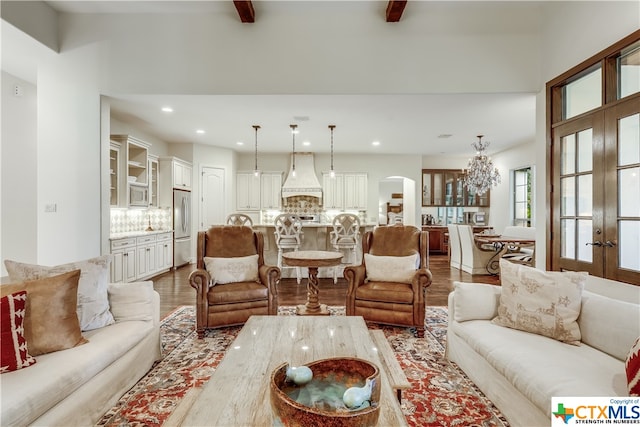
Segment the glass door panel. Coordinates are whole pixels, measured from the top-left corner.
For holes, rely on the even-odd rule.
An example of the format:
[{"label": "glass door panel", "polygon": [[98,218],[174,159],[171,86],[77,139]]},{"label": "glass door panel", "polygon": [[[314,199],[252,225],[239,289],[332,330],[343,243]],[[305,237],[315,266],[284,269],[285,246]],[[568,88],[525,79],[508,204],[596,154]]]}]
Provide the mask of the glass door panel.
[{"label": "glass door panel", "polygon": [[553,252],[559,255],[553,262],[553,268],[580,271],[587,271],[591,274],[602,275],[603,267],[602,226],[602,212],[593,208],[602,204],[595,201],[602,196],[602,192],[594,188],[594,182],[598,182],[596,176],[602,171],[596,166],[603,142],[594,140],[594,128],[602,128],[602,115],[595,115],[575,120],[554,128],[554,142],[557,170],[554,171],[554,206],[561,208],[553,213],[554,224],[553,228],[560,231],[559,235],[553,239]]},{"label": "glass door panel", "polygon": [[605,251],[605,263],[606,277],[623,281],[640,284],[640,96],[636,95],[631,99],[621,103],[605,112],[605,155],[606,169],[611,172],[609,179],[605,180],[605,205],[616,207],[615,211],[606,216]]},{"label": "glass door panel", "polygon": [[465,206],[464,193],[463,182],[462,177],[456,174],[455,179],[455,198],[456,202],[455,205],[458,206]]},{"label": "glass door panel", "polygon": [[445,179],[445,206],[453,206],[455,201],[454,199],[455,183],[455,176],[451,173],[444,173]]},{"label": "glass door panel", "polygon": [[433,205],[438,206],[443,206],[443,173],[434,173],[433,180]]},{"label": "glass door panel", "polygon": [[422,183],[422,206],[433,206],[432,198],[433,194],[432,189],[432,174],[423,172]]}]

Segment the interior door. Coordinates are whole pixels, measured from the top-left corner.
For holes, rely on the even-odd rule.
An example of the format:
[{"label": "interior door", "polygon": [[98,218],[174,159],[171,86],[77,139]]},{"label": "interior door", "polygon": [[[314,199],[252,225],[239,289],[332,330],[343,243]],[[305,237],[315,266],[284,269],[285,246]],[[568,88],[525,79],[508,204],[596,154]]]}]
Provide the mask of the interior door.
[{"label": "interior door", "polygon": [[608,109],[605,113],[605,160],[607,175],[604,181],[606,214],[605,219],[605,233],[603,237],[603,250],[605,254],[605,277],[626,282],[640,284],[640,95]]},{"label": "interior door", "polygon": [[554,206],[552,230],[553,260],[553,269],[564,269],[576,271],[586,271],[593,275],[603,276],[604,270],[605,232],[603,216],[604,199],[603,130],[603,114],[599,112],[559,125],[553,129],[553,206]]},{"label": "interior door", "polygon": [[202,172],[202,220],[200,226],[200,230],[206,230],[212,225],[216,225],[224,224],[226,219],[225,192],[225,170],[221,168],[203,167]]}]

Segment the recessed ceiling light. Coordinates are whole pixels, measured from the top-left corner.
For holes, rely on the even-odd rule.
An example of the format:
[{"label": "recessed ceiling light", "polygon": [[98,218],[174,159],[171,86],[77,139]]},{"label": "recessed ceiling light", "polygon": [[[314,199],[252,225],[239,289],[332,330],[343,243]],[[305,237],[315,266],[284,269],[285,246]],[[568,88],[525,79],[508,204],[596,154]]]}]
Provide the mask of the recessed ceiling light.
[{"label": "recessed ceiling light", "polygon": [[197,132],[195,133],[201,134],[205,134],[205,131],[201,129],[199,129],[195,131]]},{"label": "recessed ceiling light", "polygon": [[380,144],[380,142],[378,141],[373,141],[372,144],[374,146],[379,146]]},{"label": "recessed ceiling light", "polygon": [[305,146],[309,146],[311,145],[310,141],[303,141],[302,145],[303,144]]},{"label": "recessed ceiling light", "polygon": [[161,109],[163,112],[170,113],[174,111],[173,108],[166,106],[167,107],[162,107],[162,109]]},{"label": "recessed ceiling light", "polygon": [[437,136],[439,137],[437,138],[444,139],[449,138],[453,135],[451,134],[441,134]]},{"label": "recessed ceiling light", "polygon": [[240,141],[237,141],[236,144],[240,146],[244,145],[244,142]]}]

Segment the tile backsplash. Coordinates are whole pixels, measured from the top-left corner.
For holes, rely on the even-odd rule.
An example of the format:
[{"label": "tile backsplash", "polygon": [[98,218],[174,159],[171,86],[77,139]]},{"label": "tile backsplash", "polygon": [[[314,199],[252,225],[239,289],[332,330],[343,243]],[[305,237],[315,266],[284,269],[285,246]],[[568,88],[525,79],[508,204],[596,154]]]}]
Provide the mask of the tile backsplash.
[{"label": "tile backsplash", "polygon": [[148,209],[111,209],[110,218],[110,234],[140,231],[145,231],[150,225],[155,230],[169,230],[172,228],[171,217],[171,208],[152,208]]}]

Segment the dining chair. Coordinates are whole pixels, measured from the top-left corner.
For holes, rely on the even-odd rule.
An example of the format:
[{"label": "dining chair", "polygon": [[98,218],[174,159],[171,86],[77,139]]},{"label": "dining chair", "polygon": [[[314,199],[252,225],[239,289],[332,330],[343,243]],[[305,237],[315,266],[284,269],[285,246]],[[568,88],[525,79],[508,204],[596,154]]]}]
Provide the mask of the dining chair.
[{"label": "dining chair", "polygon": [[450,259],[450,266],[457,269],[461,269],[462,259],[461,245],[459,233],[457,224],[450,224],[447,226],[449,235],[448,240],[448,244]]},{"label": "dining chair", "polygon": [[[535,266],[535,243],[531,244],[505,245],[506,251],[502,254],[502,258],[512,262],[529,266]],[[530,239],[535,240],[536,231],[535,227],[513,226],[506,226],[503,232],[504,236]]]},{"label": "dining chair", "polygon": [[278,249],[277,261],[277,265],[280,269],[289,268],[296,268],[296,273],[297,283],[301,284],[301,267],[290,267],[282,264],[282,253],[287,250],[292,251],[296,251],[300,250],[303,235],[302,228],[302,223],[300,217],[294,214],[281,214],[275,217],[274,222],[275,231],[274,232],[276,245]]},{"label": "dining chair", "polygon": [[227,216],[226,220],[226,224],[231,225],[245,225],[251,227],[253,226],[253,222],[252,218],[248,215],[241,213],[232,213]]},{"label": "dining chair", "polygon": [[[351,255],[347,261],[342,264],[354,264],[358,262],[357,257],[357,250],[360,233],[360,219],[356,214],[343,213],[335,216],[332,222],[333,229],[330,233],[330,238],[331,244],[336,251],[341,252],[344,250],[349,250]],[[333,274],[334,284],[337,283],[337,274],[339,265],[333,268]]]},{"label": "dining chair", "polygon": [[495,274],[490,271],[489,263],[496,254],[495,250],[488,250],[482,249],[476,244],[473,233],[473,228],[469,225],[457,225],[457,229],[459,234],[461,249],[461,270],[474,275],[486,275]]}]

